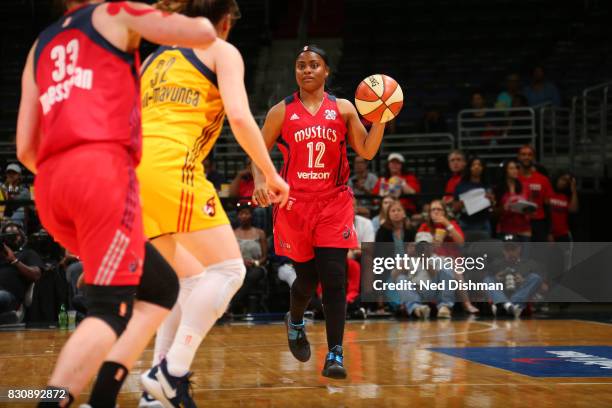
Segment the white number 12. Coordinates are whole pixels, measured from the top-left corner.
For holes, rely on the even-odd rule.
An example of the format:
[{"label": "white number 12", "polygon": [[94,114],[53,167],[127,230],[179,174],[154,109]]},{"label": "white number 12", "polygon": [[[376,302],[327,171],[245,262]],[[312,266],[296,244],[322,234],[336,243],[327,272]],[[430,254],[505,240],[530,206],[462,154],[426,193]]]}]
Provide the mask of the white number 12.
[{"label": "white number 12", "polygon": [[314,168],[324,168],[324,165],[321,160],[325,151],[325,143],[321,142],[317,142],[316,145],[312,142],[307,143],[307,147],[309,151],[309,155],[308,166],[309,168],[313,168],[313,160],[314,152],[315,150],[319,153],[314,161]]}]

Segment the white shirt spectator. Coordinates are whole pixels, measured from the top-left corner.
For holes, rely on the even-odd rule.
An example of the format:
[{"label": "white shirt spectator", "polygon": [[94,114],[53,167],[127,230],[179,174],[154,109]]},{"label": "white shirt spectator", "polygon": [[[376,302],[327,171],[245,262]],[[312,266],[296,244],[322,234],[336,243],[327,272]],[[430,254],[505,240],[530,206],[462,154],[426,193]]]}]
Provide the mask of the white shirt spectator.
[{"label": "white shirt spectator", "polygon": [[373,225],[371,220],[365,217],[359,215],[355,215],[355,219],[354,222],[358,240],[360,244],[364,242],[375,242],[375,234]]}]

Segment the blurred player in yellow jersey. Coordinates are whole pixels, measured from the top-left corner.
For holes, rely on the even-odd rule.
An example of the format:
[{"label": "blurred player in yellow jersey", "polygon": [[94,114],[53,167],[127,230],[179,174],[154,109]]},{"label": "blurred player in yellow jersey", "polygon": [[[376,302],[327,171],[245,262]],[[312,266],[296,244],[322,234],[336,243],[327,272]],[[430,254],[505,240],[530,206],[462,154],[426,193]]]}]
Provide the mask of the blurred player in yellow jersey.
[{"label": "blurred player in yellow jersey", "polygon": [[195,406],[188,392],[190,366],[196,351],[203,338],[223,313],[232,297],[242,284],[245,268],[236,239],[213,186],[205,177],[202,161],[212,148],[219,135],[226,114],[236,139],[259,167],[265,170],[268,188],[283,206],[287,199],[288,187],[273,166],[259,129],[250,111],[244,83],[244,63],[237,49],[225,41],[234,22],[240,15],[236,0],[170,0],[157,3],[164,11],[176,11],[191,16],[207,16],[215,26],[219,37],[212,46],[205,50],[170,47],[161,47],[145,61],[142,72],[141,89],[143,127],[143,157],[138,171],[141,187],[145,233],[155,246],[173,266],[180,278],[181,288],[177,305],[157,333],[153,367],[141,377],[145,390],[139,406],[189,407]]}]

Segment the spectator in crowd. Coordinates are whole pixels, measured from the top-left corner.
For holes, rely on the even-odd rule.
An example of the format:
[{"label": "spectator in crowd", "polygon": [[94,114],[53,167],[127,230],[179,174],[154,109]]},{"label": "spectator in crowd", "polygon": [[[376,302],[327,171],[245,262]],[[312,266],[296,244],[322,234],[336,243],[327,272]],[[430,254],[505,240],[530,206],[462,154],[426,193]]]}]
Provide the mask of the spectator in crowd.
[{"label": "spectator in crowd", "polygon": [[461,181],[456,187],[454,193],[454,213],[459,215],[459,223],[463,231],[478,231],[490,237],[491,233],[490,217],[491,207],[485,208],[469,216],[466,211],[464,202],[459,199],[461,195],[475,189],[481,189],[485,190],[485,196],[490,201],[493,207],[495,200],[490,188],[486,175],[486,170],[484,162],[479,157],[472,157],[468,162],[468,164],[464,171]]},{"label": "spectator in crowd", "polygon": [[376,233],[376,242],[393,242],[395,245],[395,254],[405,254],[405,243],[413,242],[415,237],[415,231],[412,227],[410,220],[407,216],[403,206],[398,200],[393,200],[389,205],[385,214],[385,220]]},{"label": "spectator in crowd", "polygon": [[85,294],[81,291],[83,266],[78,257],[66,250],[63,258],[60,260],[59,265],[64,271],[68,285],[69,293],[68,300],[69,298],[69,308],[76,310],[84,317],[86,314]]},{"label": "spectator in crowd", "polygon": [[449,180],[447,181],[445,189],[445,201],[449,202],[453,200],[455,189],[460,182],[461,181],[466,164],[466,160],[465,155],[461,150],[452,150],[448,155],[448,167],[452,174]]},{"label": "spectator in crowd", "polygon": [[[245,309],[244,300],[249,297],[265,277],[266,272],[264,266],[267,260],[267,241],[264,231],[252,225],[253,213],[253,209],[249,204],[239,206],[238,213],[239,227],[234,230],[246,268],[246,275],[242,286],[232,300],[232,310],[236,311]],[[257,305],[249,301],[248,310],[249,313],[257,312]]]},{"label": "spectator in crowd", "polygon": [[30,200],[30,194],[28,186],[22,185],[22,169],[20,165],[16,163],[11,163],[6,167],[5,182],[0,186],[2,199],[6,201],[4,212],[4,217],[24,225],[25,219],[25,205],[10,202],[14,200]]},{"label": "spectator in crowd", "polygon": [[429,108],[425,113],[421,119],[417,127],[417,133],[443,133],[448,132],[448,126],[446,121],[439,109],[435,108]]},{"label": "spectator in crowd", "polygon": [[504,286],[504,290],[489,290],[488,293],[489,298],[492,303],[492,311],[495,316],[502,310],[518,319],[525,307],[525,304],[529,301],[542,285],[542,279],[539,273],[539,266],[536,262],[521,258],[522,244],[511,235],[504,237],[503,251],[503,258],[493,261],[488,268],[489,274],[482,280],[487,283],[502,283]]},{"label": "spectator in crowd", "polygon": [[534,161],[535,153],[534,148],[530,145],[524,145],[519,149],[518,156],[518,160],[520,165],[519,180],[525,188],[527,199],[537,205],[535,212],[530,216],[531,224],[531,238],[533,242],[543,242],[549,240],[551,231],[549,204],[552,191],[552,187],[548,178],[537,170]]},{"label": "spectator in crowd", "polygon": [[[354,160],[354,175],[349,180],[348,184],[356,196],[372,196],[372,191],[378,180],[377,176],[368,170],[368,161],[365,159],[357,155]],[[369,216],[370,209],[372,208],[372,200],[365,198],[360,198],[355,207],[355,212],[365,216]]]},{"label": "spectator in crowd", "polygon": [[[453,243],[460,244],[464,243],[464,234],[462,229],[456,221],[448,219],[448,215],[446,208],[441,200],[436,199],[431,202],[429,208],[429,216],[427,222],[422,223],[417,232],[430,232],[434,237],[434,242],[439,243]],[[439,251],[438,254],[442,255]]]},{"label": "spectator in crowd", "polygon": [[21,308],[30,284],[39,280],[44,269],[44,265],[39,255],[34,251],[26,247],[26,236],[20,225],[16,223],[8,223],[1,229],[2,237],[0,244],[0,323],[15,323],[21,320],[23,316],[23,308]]},{"label": "spectator in crowd", "polygon": [[203,162],[206,174],[206,178],[214,185],[216,190],[220,191],[223,183],[225,183],[225,179],[222,174],[217,171],[215,161],[210,159],[209,155]]},{"label": "spectator in crowd", "polygon": [[389,194],[384,196],[381,202],[379,213],[372,219],[372,223],[375,234],[379,230],[380,226],[385,223],[386,218],[387,210],[389,206],[392,202],[396,201],[395,197]]},{"label": "spectator in crowd", "polygon": [[514,101],[516,97],[520,92],[520,78],[518,74],[514,73],[507,76],[506,83],[506,90],[502,92],[498,95],[495,107],[499,109],[504,109],[508,108],[515,107]]},{"label": "spectator in crowd", "polygon": [[[458,247],[449,245],[441,246],[439,245],[445,243],[464,244],[465,240],[464,233],[459,224],[453,220],[449,220],[447,210],[442,201],[443,200],[434,200],[429,204],[428,220],[419,227],[418,232],[429,232],[434,236],[433,241],[437,246],[435,253],[440,256],[448,256],[455,257],[460,255],[460,251]],[[478,309],[470,302],[467,292],[461,291],[459,297],[465,310],[471,314],[477,313]],[[455,278],[461,280],[461,275]]]},{"label": "spectator in crowd", "polygon": [[[243,206],[244,205],[251,206],[254,189],[254,180],[251,169],[251,160],[247,159],[245,168],[238,172],[232,181],[229,188],[229,194],[230,198],[238,199],[238,204]],[[268,208],[257,207],[253,209],[252,216],[252,221],[253,225],[264,230],[269,230],[269,224],[270,220],[268,214]],[[240,224],[239,220],[237,218],[237,212],[229,211],[228,215],[234,227]]]},{"label": "spectator in crowd", "polygon": [[486,101],[484,95],[480,90],[475,90],[471,96],[471,106],[472,112],[470,112],[464,116],[465,121],[463,127],[475,129],[467,132],[467,136],[471,137],[475,137],[479,136],[486,139],[490,139],[497,135],[498,131],[493,129],[494,125],[492,121],[492,117],[491,113],[487,111]]},{"label": "spectator in crowd", "polygon": [[550,103],[554,106],[560,106],[561,101],[558,89],[554,83],[546,79],[544,69],[540,64],[534,67],[532,74],[531,83],[523,89],[523,93],[526,97],[529,106],[537,106],[546,103]]},{"label": "spectator in crowd", "polygon": [[239,198],[239,202],[243,203],[250,202],[254,189],[254,181],[253,176],[251,171],[250,158],[246,164],[245,168],[244,168],[236,174],[230,185],[229,190],[229,196],[233,198]]},{"label": "spectator in crowd", "polygon": [[[401,303],[400,310],[405,311],[408,316],[413,316],[422,319],[428,318],[430,314],[430,307],[424,303],[432,302],[436,304],[438,318],[450,318],[455,299],[454,291],[449,289],[448,281],[454,278],[452,271],[441,269],[436,269],[435,262],[428,262],[425,267],[421,267],[412,275],[396,272],[392,273],[392,280],[396,282],[405,281],[413,281],[416,285],[416,290],[405,290],[400,292],[399,298]],[[433,238],[432,234],[428,232],[418,232],[415,237],[416,247],[414,256],[419,256],[424,255],[425,259],[433,259],[437,258],[432,249]],[[419,283],[420,281],[438,284],[445,282],[444,290],[425,290],[421,289]]]},{"label": "spectator in crowd", "polygon": [[513,236],[517,241],[528,242],[531,238],[531,225],[529,217],[529,208],[524,206],[524,210],[514,204],[523,201],[527,201],[527,191],[519,179],[519,164],[514,160],[508,160],[503,163],[500,182],[499,180],[495,190],[497,223],[496,232],[499,238],[509,235]]},{"label": "spectator in crowd", "polygon": [[[387,159],[387,168],[385,176],[379,178],[372,192],[375,195],[383,196],[390,194],[396,197],[406,194],[416,194],[421,191],[421,187],[417,177],[413,174],[408,172],[404,167],[405,163],[405,159],[403,155],[399,153],[390,153]],[[411,214],[415,213],[417,209],[414,199],[402,198],[401,202],[407,212]]]},{"label": "spectator in crowd", "polygon": [[569,173],[566,172],[559,175],[556,179],[553,185],[554,189],[550,199],[550,204],[552,228],[551,229],[554,241],[559,242],[569,242],[573,240],[570,232],[568,219],[570,213],[577,213],[579,205],[576,184],[576,179]]},{"label": "spectator in crowd", "polygon": [[[361,244],[364,242],[375,242],[375,233],[373,224],[370,219],[357,214],[355,214],[354,223],[355,229],[359,243],[360,247],[358,248],[353,248],[354,258],[359,258],[361,254]],[[355,205],[357,204],[357,200],[355,198]]]}]

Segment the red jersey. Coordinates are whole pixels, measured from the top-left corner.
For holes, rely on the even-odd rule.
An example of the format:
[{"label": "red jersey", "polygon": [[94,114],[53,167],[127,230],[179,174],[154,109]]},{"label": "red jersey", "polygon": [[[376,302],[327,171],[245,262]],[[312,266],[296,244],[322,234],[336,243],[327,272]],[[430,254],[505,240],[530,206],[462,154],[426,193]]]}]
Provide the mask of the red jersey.
[{"label": "red jersey", "polygon": [[137,164],[141,153],[140,97],[138,52],[133,55],[120,50],[103,37],[93,26],[92,14],[100,4],[92,4],[73,9],[39,35],[34,57],[34,75],[40,94],[39,98],[42,115],[42,134],[37,157],[37,165],[55,155],[86,143],[110,143],[124,146]]},{"label": "red jersey", "polygon": [[532,219],[537,220],[541,220],[545,218],[544,204],[548,204],[553,190],[548,177],[534,170],[529,177],[519,174],[519,179],[526,191],[526,199],[534,203],[538,206],[535,212],[531,216]]},{"label": "red jersey", "polygon": [[292,191],[300,193],[321,193],[347,184],[349,177],[350,170],[347,158],[346,146],[347,142],[347,130],[346,125],[340,113],[334,96],[325,93],[321,106],[314,115],[309,112],[295,93],[285,99],[285,115],[282,128],[281,137],[277,140],[278,146],[283,155],[284,163],[281,175],[288,183]]},{"label": "red jersey", "polygon": [[565,194],[553,192],[550,201],[552,232],[553,236],[556,237],[565,236],[570,233],[568,221],[569,213],[569,199]]},{"label": "red jersey", "polygon": [[529,235],[531,232],[530,216],[526,214],[511,211],[508,207],[511,203],[526,199],[527,187],[523,184],[523,193],[519,194],[515,194],[507,192],[503,195],[499,203],[501,207],[501,211],[497,225],[497,232],[501,234],[506,234]]}]

